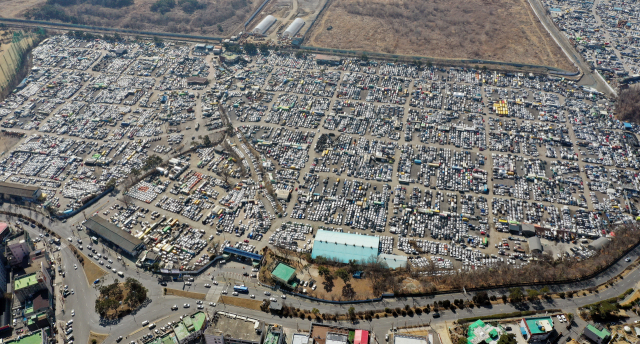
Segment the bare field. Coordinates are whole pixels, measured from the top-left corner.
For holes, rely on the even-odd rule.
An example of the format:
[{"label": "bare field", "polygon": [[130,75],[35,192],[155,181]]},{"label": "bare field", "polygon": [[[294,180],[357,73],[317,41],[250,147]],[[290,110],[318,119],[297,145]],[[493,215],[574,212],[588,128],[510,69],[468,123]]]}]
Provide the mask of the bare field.
[{"label": "bare field", "polygon": [[96,342],[96,344],[101,344],[107,337],[108,339],[109,334],[104,334],[96,333],[92,331],[90,331],[90,334],[88,343],[92,343],[94,339]]},{"label": "bare field", "polygon": [[[16,44],[22,47],[22,49],[27,49],[32,45],[33,41],[30,37],[22,39],[19,43],[12,43],[13,31],[0,31],[0,70],[3,70],[0,74],[0,89],[8,83],[10,78],[17,72],[18,57],[13,49],[13,45]],[[0,2],[0,7],[2,6],[2,2]]]},{"label": "bare field", "polygon": [[311,29],[307,45],[319,47],[354,50],[455,59],[480,59],[543,65],[574,71],[574,67],[541,24],[526,0],[430,0],[426,1],[406,0],[331,0],[329,6]]},{"label": "bare field", "polygon": [[166,290],[166,295],[173,295],[181,297],[196,299],[203,300],[205,299],[206,295],[205,293],[200,293],[181,290],[169,288],[165,288]]},{"label": "bare field", "polygon": [[[79,1],[79,4],[58,7],[68,15],[78,18],[80,24],[104,27],[120,28],[138,30],[224,37],[242,31],[244,23],[258,6],[262,3],[262,0],[203,0],[197,1],[205,6],[192,13],[187,13],[177,6],[165,14],[150,11],[151,5],[158,0],[134,0],[133,5],[120,8],[110,8]],[[45,3],[45,1],[35,0],[28,0],[24,2],[13,0],[0,0],[0,8],[6,4],[10,10],[2,17],[25,18],[26,11]],[[220,32],[218,25],[222,28]]]}]

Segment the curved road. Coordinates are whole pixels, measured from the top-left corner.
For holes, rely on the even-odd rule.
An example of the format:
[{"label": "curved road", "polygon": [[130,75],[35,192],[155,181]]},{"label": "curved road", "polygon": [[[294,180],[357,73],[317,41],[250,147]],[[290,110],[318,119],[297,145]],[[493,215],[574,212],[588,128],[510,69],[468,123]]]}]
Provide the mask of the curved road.
[{"label": "curved road", "polygon": [[528,0],[536,15],[547,31],[563,51],[565,54],[583,74],[583,76],[579,82],[579,84],[591,87],[607,95],[617,95],[616,91],[595,71],[592,71],[590,67],[579,53],[575,49],[568,39],[558,28],[547,14],[543,4],[538,0]]},{"label": "curved road", "polygon": [[[84,342],[88,340],[89,331],[110,335],[107,341],[112,342],[121,335],[135,340],[150,330],[140,328],[143,321],[157,322],[159,327],[185,313],[194,312],[196,305],[195,300],[172,296],[163,296],[163,287],[158,284],[157,278],[146,272],[137,271],[132,262],[122,261],[131,265],[127,268],[118,262],[114,253],[106,249],[102,252],[114,261],[113,266],[117,269],[125,272],[125,277],[133,277],[141,281],[148,288],[151,301],[133,314],[113,322],[101,322],[94,310],[94,305],[98,292],[93,286],[88,284],[83,270],[69,248],[67,238],[71,236],[84,238],[83,245],[87,246],[87,236],[83,231],[77,232],[74,225],[84,218],[78,215],[66,224],[58,221],[51,222],[35,212],[20,208],[8,209],[6,203],[1,209],[22,213],[45,224],[62,237],[62,246],[60,251],[54,253],[55,258],[60,257],[67,273],[63,281],[59,275],[56,280],[57,285],[67,285],[76,292],[66,298],[64,309],[57,310],[57,320],[65,322],[73,318],[75,322],[74,331],[75,341]],[[578,307],[600,300],[617,296],[635,285],[640,279],[640,269],[636,268],[623,279],[609,288],[599,293],[571,299],[559,299],[532,304],[518,305],[517,308],[510,304],[442,312],[439,321],[454,320],[460,318],[510,312],[526,309],[561,309],[574,312]],[[208,273],[198,276],[189,291],[208,293],[206,304],[217,299],[226,284],[231,286],[242,279],[243,266],[232,261],[221,268],[213,266]],[[442,295],[386,299],[380,302],[353,305],[358,311],[411,306],[425,306],[439,300],[471,299],[475,293],[453,293]],[[617,275],[632,264],[622,259],[606,271],[587,281],[550,286],[552,292],[581,290],[604,283]],[[433,319],[431,314],[423,314],[419,316],[399,318],[388,317],[357,325],[363,328],[369,327],[378,333],[385,333],[393,326],[430,323]],[[350,305],[336,305],[311,301],[296,297],[288,296],[284,303],[303,309],[317,308],[322,313],[346,313]],[[266,320],[275,316],[261,312],[226,305],[218,304],[217,308],[257,317]],[[274,321],[289,327],[309,328],[309,321],[293,318],[278,318]],[[254,280],[245,282],[256,299],[264,298],[263,292],[269,289],[257,285]],[[113,197],[106,197],[90,208],[94,212],[109,203]],[[219,282],[219,286],[209,289],[204,287],[204,283],[211,280],[211,275]],[[640,257],[640,246],[627,255],[633,262]],[[490,295],[500,296],[509,292],[499,288],[489,291]],[[118,276],[109,272],[102,283],[110,283]],[[184,284],[169,282],[168,288],[182,289]],[[178,311],[169,311],[172,305],[181,306]],[[191,308],[187,310],[181,307],[185,303],[191,303]],[[26,228],[35,235],[39,234],[38,229]],[[205,311],[213,311],[212,307],[206,306]],[[0,218],[14,223],[15,219]],[[78,270],[73,270],[73,264],[78,264]],[[75,309],[75,318],[70,314]]]}]

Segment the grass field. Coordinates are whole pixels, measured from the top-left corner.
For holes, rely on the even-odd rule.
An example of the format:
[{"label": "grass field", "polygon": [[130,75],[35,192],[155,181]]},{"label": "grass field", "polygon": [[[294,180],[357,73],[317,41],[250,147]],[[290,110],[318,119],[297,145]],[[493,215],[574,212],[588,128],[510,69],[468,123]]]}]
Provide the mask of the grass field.
[{"label": "grass field", "polygon": [[14,55],[13,44],[19,44],[24,49],[28,49],[33,42],[32,38],[26,38],[17,43],[12,43],[11,38],[13,33],[10,31],[0,31],[0,90],[7,84],[9,78],[10,78],[17,72],[17,68],[18,56]]},{"label": "grass field", "polygon": [[166,295],[172,295],[189,298],[204,300],[206,296],[206,294],[186,291],[175,289],[170,288],[166,288]]},{"label": "grass field", "polygon": [[312,29],[304,45],[332,48],[455,59],[480,59],[535,64],[574,70],[573,66],[542,25],[526,0],[432,0],[428,1],[406,0],[332,0]]},{"label": "grass field", "polygon": [[262,301],[250,299],[241,298],[237,297],[232,297],[221,295],[218,303],[223,303],[223,304],[236,306],[260,311],[260,306],[262,303]]}]

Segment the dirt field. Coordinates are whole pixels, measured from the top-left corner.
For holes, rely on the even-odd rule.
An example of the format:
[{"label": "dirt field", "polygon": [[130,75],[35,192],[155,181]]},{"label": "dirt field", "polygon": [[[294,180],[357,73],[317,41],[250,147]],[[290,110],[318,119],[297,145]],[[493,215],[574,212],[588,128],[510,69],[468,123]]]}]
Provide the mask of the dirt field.
[{"label": "dirt field", "polygon": [[[169,12],[163,15],[157,12],[151,12],[150,7],[157,0],[135,0],[133,5],[121,8],[109,8],[78,1],[79,4],[59,7],[68,15],[77,17],[80,24],[150,31],[165,32],[224,37],[243,31],[243,24],[257,7],[261,4],[263,0],[200,0],[199,3],[204,4],[204,8],[191,13],[185,13],[178,4]],[[24,19],[26,11],[45,4],[43,0],[28,0],[24,2],[12,0],[0,0],[0,6],[3,10],[2,16]],[[46,20],[49,18],[32,18],[31,19]],[[219,31],[218,24],[222,27],[223,31]],[[8,11],[4,11],[6,4]]]},{"label": "dirt field", "polygon": [[404,0],[332,0],[331,4],[316,22],[304,44],[312,46],[442,58],[467,58],[536,64],[574,70],[573,66],[543,27],[526,0],[453,0],[449,1],[437,0],[426,1]]},{"label": "dirt field", "polygon": [[[0,31],[0,65],[2,72],[0,72],[0,90],[7,83],[8,79],[16,73],[16,68],[17,58],[14,54],[12,46],[13,45],[12,41],[13,31]],[[15,44],[19,44],[26,50],[32,43],[31,38],[24,38],[21,42]],[[0,1],[0,7],[1,9],[4,3]],[[5,79],[5,73],[7,74]]]},{"label": "dirt field", "polygon": [[96,343],[94,344],[100,344],[110,335],[108,334],[101,334],[90,331],[90,334],[88,342],[90,344],[92,343],[92,340],[96,340]]},{"label": "dirt field", "polygon": [[84,269],[88,284],[92,286],[94,281],[106,275],[108,273],[96,264],[88,257],[80,252],[84,259],[83,264],[83,269]]},{"label": "dirt field", "polygon": [[204,300],[207,294],[178,290],[179,289],[166,288],[166,295],[172,295],[189,298]]},{"label": "dirt field", "polygon": [[246,308],[261,311],[260,306],[262,303],[262,301],[242,298],[236,297],[232,297],[221,295],[218,303],[224,303],[224,304],[236,306]]}]

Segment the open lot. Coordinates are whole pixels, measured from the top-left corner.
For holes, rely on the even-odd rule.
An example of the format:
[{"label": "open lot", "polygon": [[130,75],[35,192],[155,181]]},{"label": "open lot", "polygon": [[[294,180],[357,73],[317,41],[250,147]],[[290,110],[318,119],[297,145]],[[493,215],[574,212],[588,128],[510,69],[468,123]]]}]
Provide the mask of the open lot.
[{"label": "open lot", "polygon": [[491,60],[551,66],[573,71],[573,66],[540,23],[526,0],[440,1],[380,0],[369,1],[353,0],[333,0],[315,24],[305,44],[319,47],[378,52],[405,55],[414,55],[454,59],[458,58]]},{"label": "open lot", "polygon": [[[171,11],[165,13],[155,12],[150,9],[157,0],[136,0],[129,6],[118,8],[112,8],[96,5],[94,1],[78,1],[71,5],[60,6],[57,8],[69,18],[57,13],[57,18],[48,12],[30,16],[30,19],[45,20],[60,20],[64,22],[69,22],[71,17],[83,24],[98,26],[150,31],[202,35],[217,37],[225,36],[242,31],[242,25],[261,2],[257,0],[207,0],[199,1],[195,10],[185,9],[177,3]],[[3,11],[3,17],[24,19],[29,10],[34,14],[44,5],[45,1],[32,0],[24,2],[5,0],[0,0],[0,7],[9,9],[8,13]],[[53,3],[66,3],[61,0]],[[221,32],[218,25],[222,28]]]}]

